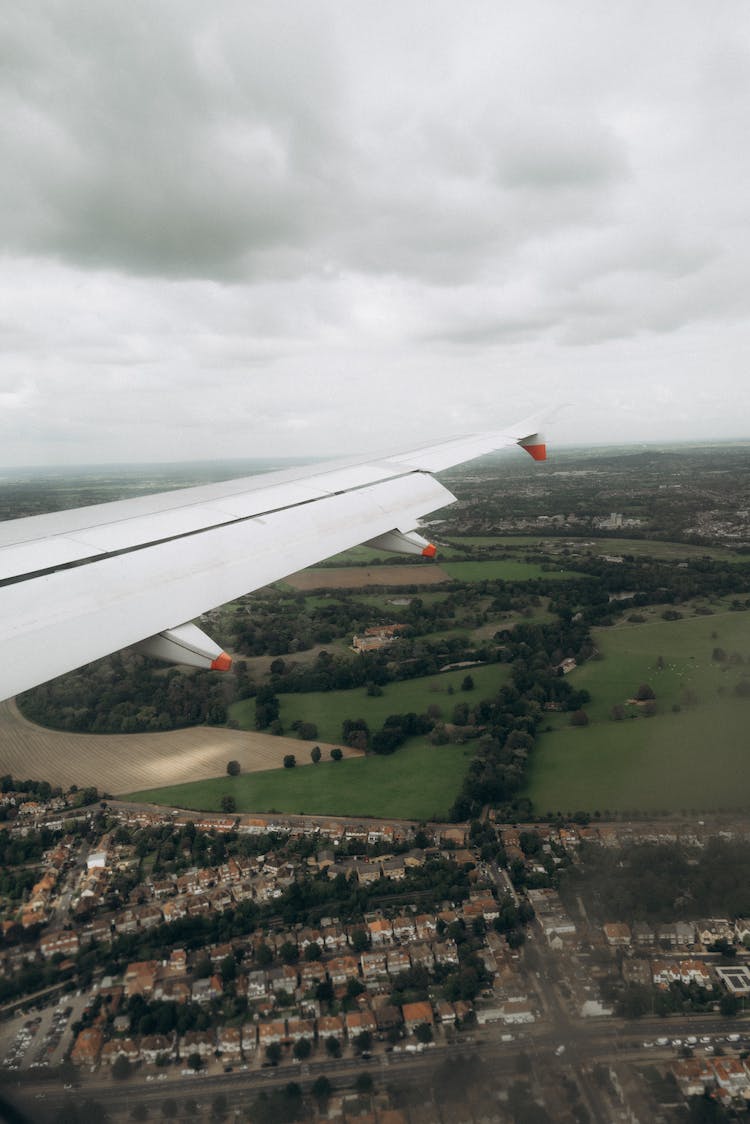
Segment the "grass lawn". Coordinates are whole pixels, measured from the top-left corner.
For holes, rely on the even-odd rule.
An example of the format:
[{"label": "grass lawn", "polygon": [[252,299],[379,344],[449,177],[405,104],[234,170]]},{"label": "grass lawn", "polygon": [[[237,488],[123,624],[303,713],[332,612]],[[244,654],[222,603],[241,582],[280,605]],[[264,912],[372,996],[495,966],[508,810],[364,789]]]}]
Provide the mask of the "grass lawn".
[{"label": "grass lawn", "polygon": [[[589,690],[593,700],[585,707],[591,722],[587,728],[571,728],[567,715],[550,715],[550,731],[542,734],[535,749],[528,792],[537,812],[588,810],[645,811],[695,809],[702,810],[750,808],[750,756],[747,729],[750,718],[750,701],[734,698],[733,690],[750,659],[750,614],[718,611],[709,617],[688,617],[672,623],[657,619],[638,625],[622,624],[610,629],[595,631],[594,638],[604,659],[591,661],[571,674],[571,684]],[[654,687],[659,713],[646,719],[635,705],[627,708],[634,717],[615,723],[609,717],[614,704],[626,704],[642,682]],[[711,659],[715,646],[740,655],[746,664],[734,666]],[[685,689],[694,691],[698,704],[684,707]],[[656,666],[661,655],[664,667]]]},{"label": "grass lawn", "polygon": [[750,756],[747,736],[750,702],[732,700],[724,704],[713,703],[675,714],[590,725],[582,730],[569,727],[543,735],[535,753],[529,793],[537,813],[586,811],[709,811],[750,808]]},{"label": "grass lawn", "polygon": [[[510,667],[505,664],[490,664],[384,685],[382,697],[368,697],[365,687],[347,690],[279,695],[281,718],[285,731],[290,732],[292,723],[297,719],[316,724],[320,741],[335,743],[341,739],[342,723],[347,718],[365,718],[371,730],[379,728],[390,714],[410,712],[423,713],[431,703],[440,706],[448,719],[458,701],[473,701],[492,696],[509,677]],[[254,730],[255,706],[253,698],[230,705],[229,716],[239,722],[242,728]],[[476,688],[470,693],[461,692],[460,687],[466,674],[471,674]],[[448,693],[452,686],[454,694]]]},{"label": "grass lawn", "polygon": [[133,793],[127,798],[134,801],[145,801],[198,810],[221,810],[221,796],[229,794],[235,797],[238,811],[400,818],[419,820],[444,819],[459,790],[473,751],[471,746],[432,746],[420,739],[415,739],[388,757],[376,756],[346,759],[336,763],[325,761],[316,765],[241,775],[235,778],[226,776],[207,781]]}]

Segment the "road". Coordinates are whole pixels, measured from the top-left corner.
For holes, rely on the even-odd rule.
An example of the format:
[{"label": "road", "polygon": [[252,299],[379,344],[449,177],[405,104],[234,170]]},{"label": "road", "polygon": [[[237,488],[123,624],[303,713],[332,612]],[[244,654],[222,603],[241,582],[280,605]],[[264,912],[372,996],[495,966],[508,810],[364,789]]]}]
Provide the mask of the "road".
[{"label": "road", "polygon": [[750,1024],[715,1016],[643,1019],[635,1023],[612,1019],[571,1020],[558,1002],[552,1022],[518,1030],[512,1043],[499,1041],[505,1027],[489,1027],[417,1054],[397,1053],[377,1054],[368,1060],[352,1057],[334,1061],[322,1058],[302,1065],[281,1064],[278,1068],[237,1070],[230,1074],[184,1076],[174,1069],[162,1080],[131,1079],[118,1085],[97,1075],[85,1080],[75,1093],[66,1093],[55,1081],[40,1076],[33,1088],[19,1093],[33,1120],[41,1120],[39,1092],[44,1092],[44,1108],[51,1119],[72,1095],[78,1100],[88,1097],[101,1101],[109,1111],[128,1114],[134,1105],[143,1102],[154,1116],[167,1097],[182,1101],[191,1097],[205,1105],[223,1093],[232,1109],[244,1107],[264,1089],[282,1088],[294,1080],[306,1091],[321,1073],[337,1088],[351,1087],[358,1073],[368,1069],[376,1084],[412,1085],[427,1080],[437,1066],[474,1053],[485,1061],[492,1076],[488,1096],[518,1078],[518,1057],[521,1050],[531,1057],[534,1070],[541,1075],[557,1070],[575,1079],[593,1124],[611,1124],[611,1109],[591,1073],[598,1063],[668,1060],[678,1055],[674,1047],[644,1049],[643,1042],[659,1037],[682,1038],[709,1034],[714,1040],[738,1033],[750,1039]]}]

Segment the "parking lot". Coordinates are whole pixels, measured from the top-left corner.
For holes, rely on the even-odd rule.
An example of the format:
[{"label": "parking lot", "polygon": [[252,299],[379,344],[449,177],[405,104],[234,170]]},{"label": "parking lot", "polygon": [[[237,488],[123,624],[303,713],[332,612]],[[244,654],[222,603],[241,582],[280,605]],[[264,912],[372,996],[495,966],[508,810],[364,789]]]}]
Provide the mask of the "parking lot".
[{"label": "parking lot", "polygon": [[86,997],[74,993],[63,996],[57,1004],[39,1010],[35,1009],[28,1012],[19,1012],[0,1028],[0,1066],[11,1071],[53,1067],[60,1064],[72,1043],[72,1024],[79,1019],[86,1003]]}]

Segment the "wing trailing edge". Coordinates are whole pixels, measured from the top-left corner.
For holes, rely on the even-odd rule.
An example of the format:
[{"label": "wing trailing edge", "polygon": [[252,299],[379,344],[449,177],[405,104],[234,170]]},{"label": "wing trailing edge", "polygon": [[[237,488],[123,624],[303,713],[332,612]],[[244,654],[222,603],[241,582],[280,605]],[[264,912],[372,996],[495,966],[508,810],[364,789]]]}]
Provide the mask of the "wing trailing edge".
[{"label": "wing trailing edge", "polygon": [[471,435],[383,457],[335,462],[11,521],[0,525],[0,694],[1,700],[125,647],[141,643],[153,654],[223,670],[231,658],[190,622],[211,609],[366,541],[387,549],[433,557],[436,548],[414,531],[420,518],[455,501],[453,494],[431,475],[505,446],[520,445],[536,460],[546,459],[546,448],[535,418],[504,430]]}]

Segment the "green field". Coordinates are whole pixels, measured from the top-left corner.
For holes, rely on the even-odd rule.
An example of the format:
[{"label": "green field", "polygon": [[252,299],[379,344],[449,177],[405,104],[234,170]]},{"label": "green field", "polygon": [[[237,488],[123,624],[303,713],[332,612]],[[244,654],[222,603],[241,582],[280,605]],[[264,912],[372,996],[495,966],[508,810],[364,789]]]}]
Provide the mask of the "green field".
[{"label": "green field", "polygon": [[450,536],[450,541],[458,550],[463,546],[495,547],[499,550],[524,550],[531,549],[556,552],[569,544],[574,548],[582,548],[593,554],[648,556],[657,559],[686,559],[708,557],[714,559],[748,564],[747,555],[738,555],[732,548],[705,544],[697,545],[658,540],[611,537],[598,537],[594,538],[569,535],[552,537],[541,532],[535,536]]},{"label": "green field", "polygon": [[750,748],[747,735],[750,702],[731,701],[725,704],[712,703],[687,711],[624,722],[592,725],[584,729],[567,728],[543,735],[534,754],[534,764],[529,791],[536,813],[586,811],[702,811],[750,809]]},{"label": "green field", "polygon": [[[508,679],[510,668],[507,664],[490,664],[387,684],[382,688],[383,694],[378,697],[368,696],[365,688],[324,692],[280,694],[281,719],[285,732],[291,732],[291,724],[296,720],[314,723],[318,728],[318,736],[321,741],[335,743],[341,739],[342,724],[345,719],[365,718],[371,730],[379,728],[389,715],[409,712],[424,713],[429,705],[439,705],[449,720],[453,707],[460,701],[473,701],[492,696]],[[252,698],[231,705],[228,715],[246,729],[255,729],[255,704]],[[471,674],[476,688],[470,693],[461,692],[460,687],[466,674]],[[454,694],[448,693],[452,686]]]},{"label": "green field", "polygon": [[[469,746],[433,746],[415,740],[388,757],[375,756],[345,759],[337,763],[327,761],[301,768],[274,770],[132,793],[125,799],[165,804],[190,809],[220,811],[221,796],[229,794],[235,797],[238,811],[297,813],[317,815],[367,816],[421,820],[444,820],[460,788],[473,748]],[[300,743],[301,753],[307,754],[309,743]]]},{"label": "green field", "polygon": [[[634,811],[750,808],[750,741],[747,730],[750,719],[750,701],[734,698],[732,691],[750,660],[750,616],[744,613],[718,612],[708,617],[689,617],[672,623],[657,619],[641,625],[624,625],[594,632],[594,640],[604,658],[591,661],[571,674],[571,685],[589,690],[593,699],[585,708],[591,721],[587,728],[571,728],[568,715],[549,715],[550,730],[540,736],[535,750],[528,792],[537,812],[588,810]],[[639,708],[626,702],[643,682],[650,684],[656,693],[658,714],[645,719]],[[711,658],[715,646],[740,655],[744,664],[719,663]],[[609,718],[614,704],[625,704],[629,717],[618,723]],[[694,692],[698,703],[685,707],[685,690]],[[656,666],[660,655],[664,666]]]}]

